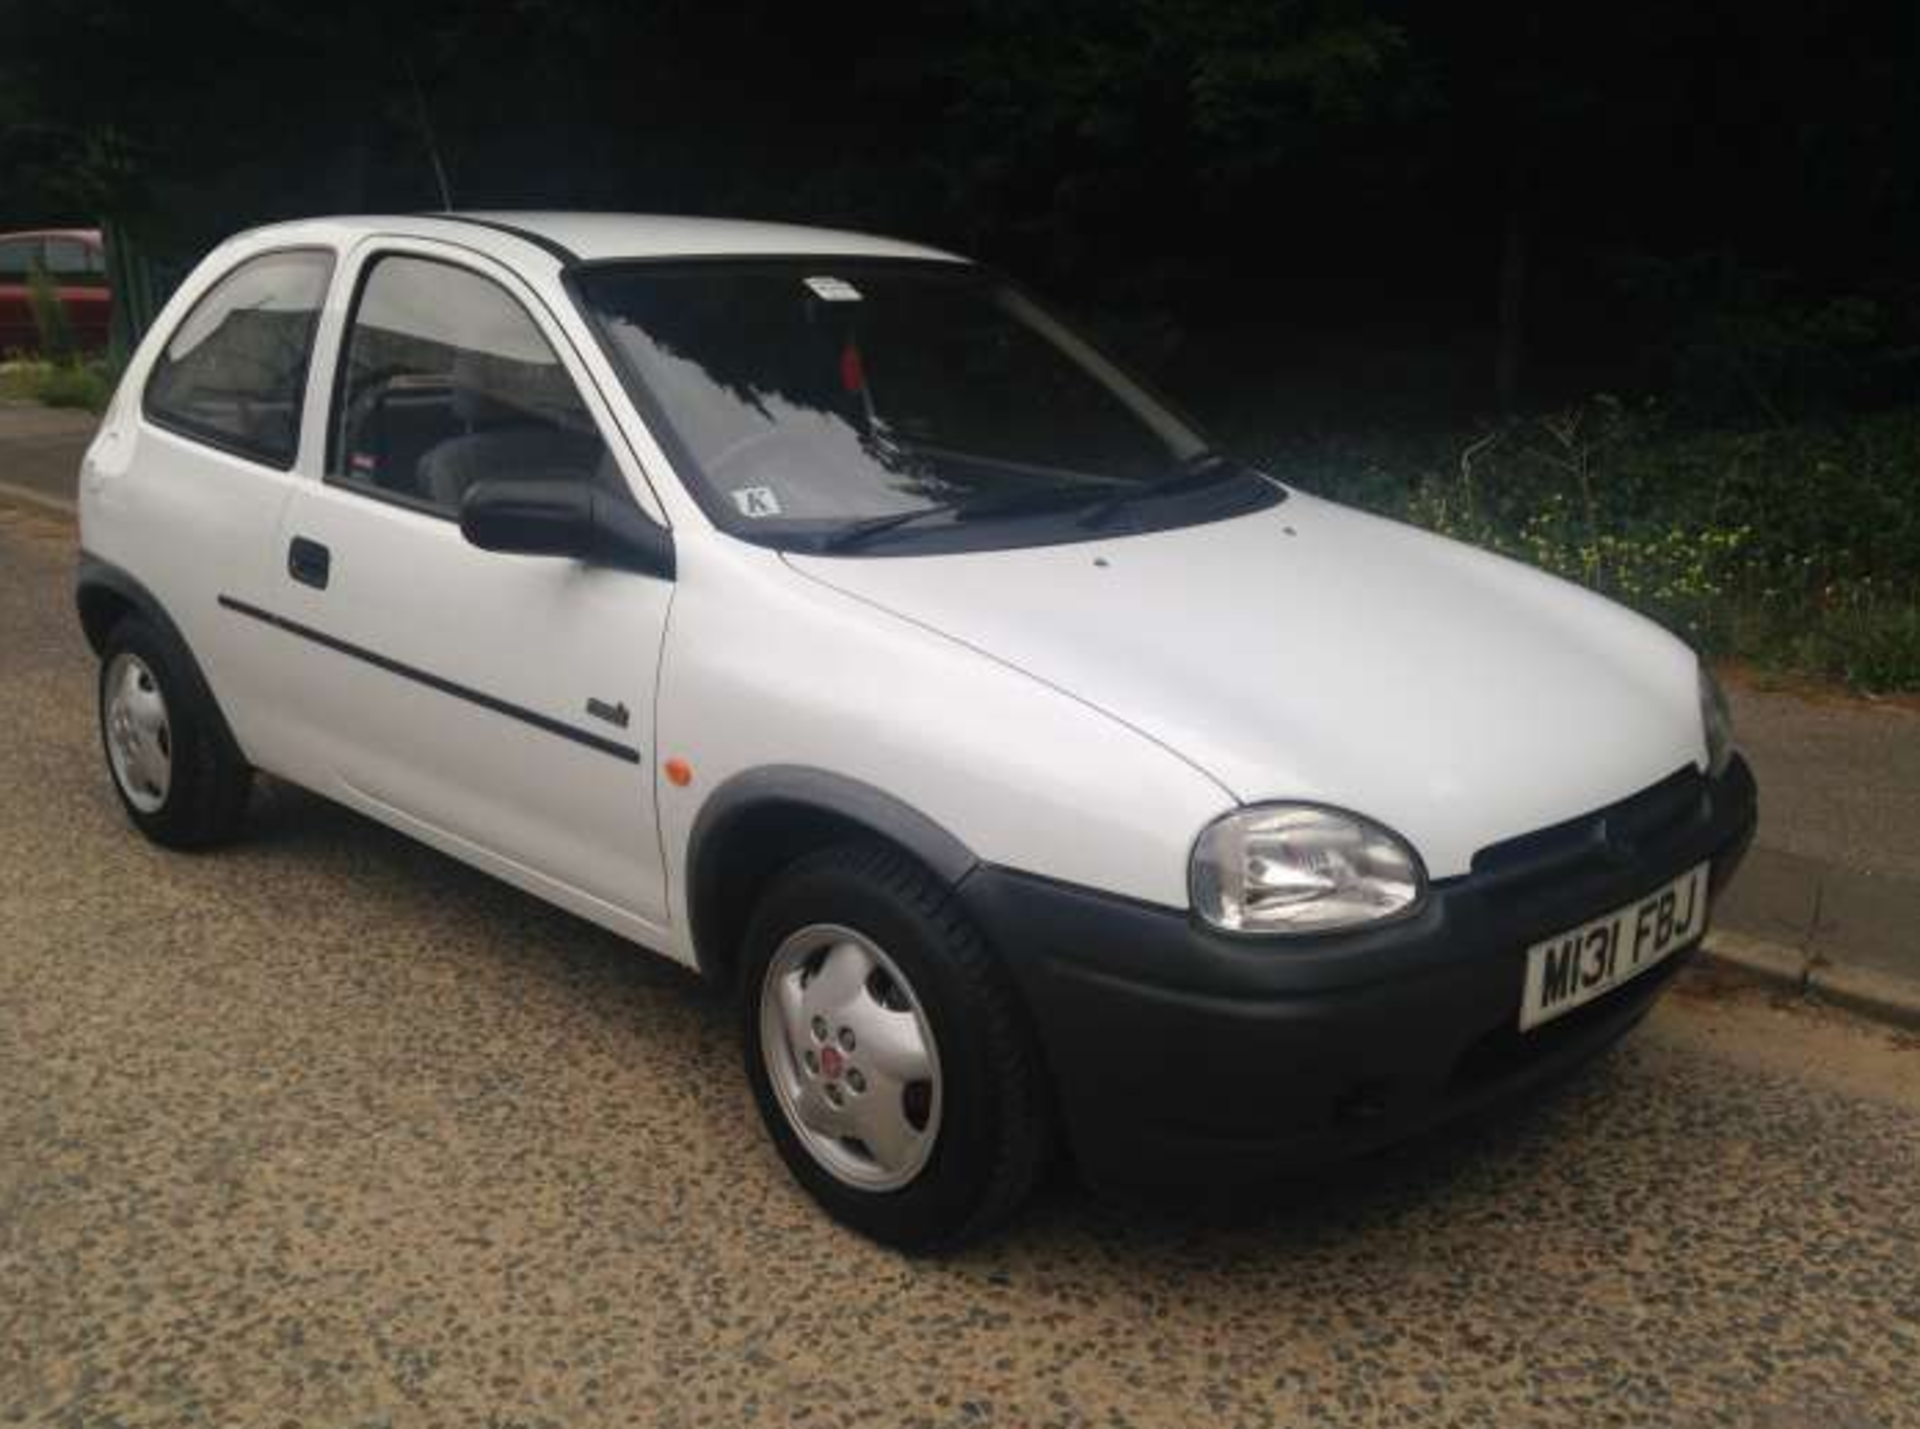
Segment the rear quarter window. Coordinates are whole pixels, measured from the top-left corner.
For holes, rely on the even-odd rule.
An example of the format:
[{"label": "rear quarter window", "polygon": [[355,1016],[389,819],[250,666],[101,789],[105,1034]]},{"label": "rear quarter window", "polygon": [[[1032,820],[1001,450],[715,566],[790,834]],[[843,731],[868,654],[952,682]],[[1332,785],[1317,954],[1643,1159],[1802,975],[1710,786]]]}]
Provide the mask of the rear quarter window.
[{"label": "rear quarter window", "polygon": [[290,250],[261,255],[237,266],[203,295],[169,336],[146,387],[144,407],[148,419],[188,437],[282,469],[292,466],[299,447],[301,413],[317,322],[332,275],[334,256],[325,250]]}]

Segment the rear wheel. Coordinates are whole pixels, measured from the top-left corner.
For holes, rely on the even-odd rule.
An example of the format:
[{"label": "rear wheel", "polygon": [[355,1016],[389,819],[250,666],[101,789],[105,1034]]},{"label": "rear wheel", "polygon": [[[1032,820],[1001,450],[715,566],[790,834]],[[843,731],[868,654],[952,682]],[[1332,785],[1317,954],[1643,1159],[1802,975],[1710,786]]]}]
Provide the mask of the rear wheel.
[{"label": "rear wheel", "polygon": [[98,709],[102,743],[113,785],[132,823],[156,843],[175,848],[202,848],[230,840],[242,822],[252,772],[240,755],[188,655],[178,641],[141,616],[129,615],[114,627],[103,647],[98,692]]},{"label": "rear wheel", "polygon": [[794,1177],[838,1220],[880,1241],[906,1249],[939,1249],[979,1236],[1005,1220],[1028,1195],[1045,1162],[1050,1130],[1037,1054],[1004,974],[944,886],[912,860],[885,844],[847,844],[806,857],[777,877],[757,909],[749,931],[741,1010],[748,1074],[764,1120]]}]

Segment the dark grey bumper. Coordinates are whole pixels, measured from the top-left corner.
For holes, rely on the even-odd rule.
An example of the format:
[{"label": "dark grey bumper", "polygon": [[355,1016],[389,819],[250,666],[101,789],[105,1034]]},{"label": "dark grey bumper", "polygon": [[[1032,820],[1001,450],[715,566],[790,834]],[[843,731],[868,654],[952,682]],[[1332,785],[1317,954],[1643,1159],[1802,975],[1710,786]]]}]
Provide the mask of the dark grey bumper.
[{"label": "dark grey bumper", "polygon": [[1365,932],[1317,936],[1285,944],[1221,935],[1176,912],[1004,870],[980,868],[961,885],[961,897],[1011,967],[1039,1031],[1069,1138],[1083,1173],[1093,1180],[1147,1183],[1241,1180],[1361,1153],[1520,1093],[1599,1052],[1636,1023],[1669,979],[1679,957],[1530,1034],[1516,1030],[1526,946],[1636,898],[1697,863],[1711,859],[1714,894],[1731,878],[1756,828],[1757,796],[1751,772],[1739,758],[1717,781],[1686,770],[1621,804],[1482,852],[1469,875],[1437,884],[1414,917]]}]

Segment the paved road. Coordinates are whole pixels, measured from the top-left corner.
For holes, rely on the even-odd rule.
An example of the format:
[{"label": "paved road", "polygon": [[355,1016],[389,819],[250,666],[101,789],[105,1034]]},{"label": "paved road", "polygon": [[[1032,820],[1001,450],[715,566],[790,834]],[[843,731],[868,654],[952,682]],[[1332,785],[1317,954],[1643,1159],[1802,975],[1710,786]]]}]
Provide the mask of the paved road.
[{"label": "paved road", "polygon": [[1920,1047],[1863,1026],[1691,979],[1618,1054],[1530,1113],[1299,1189],[1249,1221],[1149,1213],[1057,1187],[1003,1240],[943,1263],[907,1263],[838,1231],[801,1200],[753,1124],[726,1010],[668,966],[334,807],[278,786],[257,796],[246,844],[213,857],[165,856],[132,836],[111,799],[91,732],[89,660],[67,613],[68,529],[0,507],[0,1000],[0,1425],[533,1425],[792,1426],[1720,1425],[1920,1426]]},{"label": "paved road", "polygon": [[55,502],[71,502],[74,498],[81,456],[96,427],[97,419],[88,413],[10,401],[0,403],[0,486]]},{"label": "paved road", "polygon": [[1755,849],[1719,913],[1722,924],[1770,941],[1804,949],[1811,957],[1881,971],[1920,983],[1920,712],[1910,705],[1881,705],[1760,690],[1735,683],[1729,690],[1740,739],[1761,780],[1762,821]]}]

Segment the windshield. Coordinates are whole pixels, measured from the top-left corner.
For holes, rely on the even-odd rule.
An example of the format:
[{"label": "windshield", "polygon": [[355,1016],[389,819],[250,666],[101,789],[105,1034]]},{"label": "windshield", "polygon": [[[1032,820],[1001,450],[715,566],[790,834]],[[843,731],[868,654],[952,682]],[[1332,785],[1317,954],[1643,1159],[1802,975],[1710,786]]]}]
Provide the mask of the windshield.
[{"label": "windshield", "polygon": [[1129,527],[1210,518],[1279,496],[1272,484],[1213,456],[1197,433],[1031,300],[986,272],[961,263],[799,258],[618,265],[588,269],[576,282],[583,304],[621,360],[624,378],[706,509],[728,530],[768,544],[826,551],[895,544],[998,545],[1073,538],[1126,512]]}]

